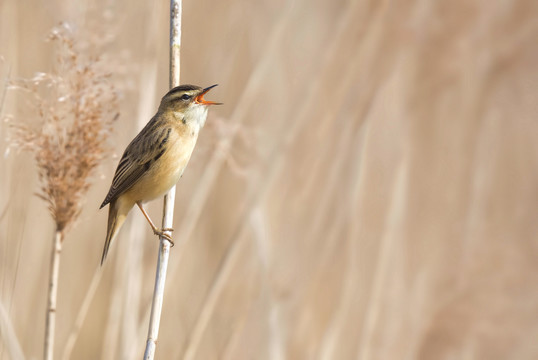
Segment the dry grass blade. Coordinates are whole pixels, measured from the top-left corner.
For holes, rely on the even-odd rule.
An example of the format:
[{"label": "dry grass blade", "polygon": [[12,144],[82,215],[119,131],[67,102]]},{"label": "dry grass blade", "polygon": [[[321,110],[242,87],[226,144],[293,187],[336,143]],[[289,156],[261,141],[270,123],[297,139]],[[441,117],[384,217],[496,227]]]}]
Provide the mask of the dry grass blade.
[{"label": "dry grass blade", "polygon": [[2,349],[7,349],[7,352],[11,359],[16,360],[20,360],[24,359],[24,355],[20,343],[19,343],[8,314],[2,302],[0,302],[0,334],[3,334],[0,338],[3,343]]},{"label": "dry grass blade", "polygon": [[81,305],[74,324],[72,329],[68,337],[64,348],[62,354],[61,359],[66,360],[71,359],[72,352],[79,335],[80,331],[88,313],[91,302],[92,301],[102,277],[103,272],[101,268],[97,268],[92,278],[90,285],[87,290],[83,301]]}]

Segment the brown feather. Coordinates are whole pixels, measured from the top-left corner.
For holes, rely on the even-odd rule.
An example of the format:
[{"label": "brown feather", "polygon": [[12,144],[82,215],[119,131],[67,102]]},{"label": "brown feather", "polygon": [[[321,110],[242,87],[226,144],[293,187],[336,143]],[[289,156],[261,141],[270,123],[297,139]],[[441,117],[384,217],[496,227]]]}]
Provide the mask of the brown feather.
[{"label": "brown feather", "polygon": [[149,169],[156,160],[161,157],[166,150],[166,143],[169,139],[172,128],[165,125],[165,120],[158,113],[148,123],[127,147],[120,161],[115,173],[111,186],[107,195],[100,207],[101,208],[109,203],[131,188]]},{"label": "brown feather", "polygon": [[126,219],[128,213],[134,204],[130,203],[127,203],[121,199],[110,201],[108,218],[107,233],[105,242],[101,261],[101,265],[103,265],[108,253],[111,244],[117,236],[121,227]]}]

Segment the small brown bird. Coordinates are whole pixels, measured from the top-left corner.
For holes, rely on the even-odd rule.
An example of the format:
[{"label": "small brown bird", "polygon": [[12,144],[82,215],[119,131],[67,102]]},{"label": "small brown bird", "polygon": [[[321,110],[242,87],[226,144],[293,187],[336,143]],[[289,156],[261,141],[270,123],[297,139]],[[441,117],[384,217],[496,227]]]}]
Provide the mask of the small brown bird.
[{"label": "small brown bird", "polygon": [[156,235],[164,236],[173,243],[171,238],[162,231],[172,231],[172,229],[159,229],[154,225],[142,204],[165,194],[176,184],[182,175],[194,149],[200,129],[204,126],[207,116],[209,105],[216,105],[221,104],[203,99],[206,93],[216,85],[204,88],[192,85],[181,85],[170,90],[162,99],[157,113],[131,142],[124,152],[117,168],[109,191],[100,208],[110,203],[107,232],[101,263],[105,260],[111,243],[116,237],[129,212],[135,204],[139,207],[151,226]]}]

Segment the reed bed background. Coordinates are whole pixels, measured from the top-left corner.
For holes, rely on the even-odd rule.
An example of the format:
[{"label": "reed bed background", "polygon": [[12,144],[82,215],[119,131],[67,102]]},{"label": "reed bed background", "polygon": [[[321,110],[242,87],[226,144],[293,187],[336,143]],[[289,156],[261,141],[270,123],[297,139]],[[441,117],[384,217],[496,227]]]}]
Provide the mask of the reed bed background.
[{"label": "reed bed background", "polygon": [[[272,1],[202,0],[183,3],[182,82],[206,86],[219,83],[210,98],[226,104],[212,109],[188,169],[177,187],[174,238],[156,358],[166,359],[536,359],[538,331],[538,220],[538,71],[538,1],[518,1]],[[113,153],[95,173],[80,217],[65,238],[60,271],[55,350],[58,359],[140,359],[145,343],[158,243],[139,211],[133,211],[102,272],[98,269],[106,228],[106,212],[98,210],[123,149],[154,112],[168,85],[168,2],[117,1],[47,2],[6,0],[0,3],[0,102],[2,114],[27,119],[29,99],[7,88],[7,78],[32,78],[36,72],[50,72],[56,55],[45,34],[63,20],[77,31],[107,40],[103,48],[119,92],[119,115],[110,144]],[[43,202],[35,194],[40,185],[32,156],[8,150],[9,125],[0,124],[0,359],[42,357],[49,256],[54,225]],[[155,218],[161,215],[161,200],[148,207]]]}]

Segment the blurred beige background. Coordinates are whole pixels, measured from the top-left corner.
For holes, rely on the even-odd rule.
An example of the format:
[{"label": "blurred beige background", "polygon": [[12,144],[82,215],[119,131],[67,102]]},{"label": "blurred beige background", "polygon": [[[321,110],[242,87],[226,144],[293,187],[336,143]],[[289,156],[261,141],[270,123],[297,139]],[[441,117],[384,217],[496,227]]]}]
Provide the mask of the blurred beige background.
[{"label": "blurred beige background", "polygon": [[[181,82],[207,86],[220,83],[209,98],[226,104],[212,109],[193,158],[177,189],[174,237],[156,359],[538,359],[538,45],[538,2],[534,0],[508,1],[366,1],[278,1],[184,1],[182,35]],[[141,359],[145,342],[158,243],[139,211],[133,211],[120,237],[112,247],[102,273],[98,271],[106,225],[106,210],[97,210],[107,190],[120,153],[154,112],[168,85],[168,3],[164,1],[0,1],[0,79],[34,76],[35,72],[50,71],[55,55],[45,35],[62,20],[80,31],[99,24],[104,12],[112,40],[106,55],[117,62],[118,82],[122,81],[121,115],[111,142],[115,153],[96,172],[82,215],[64,243],[60,275],[55,354],[58,359]],[[12,152],[0,158],[0,287],[1,320],[0,359],[9,359],[19,346],[26,359],[41,359],[51,241],[53,224],[42,201],[33,195],[39,186],[32,156]],[[18,115],[25,101],[8,91],[1,113]],[[0,153],[6,154],[8,125],[0,124]],[[154,218],[161,216],[161,200],[148,207]]]}]

